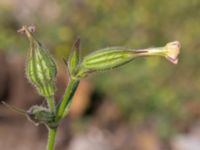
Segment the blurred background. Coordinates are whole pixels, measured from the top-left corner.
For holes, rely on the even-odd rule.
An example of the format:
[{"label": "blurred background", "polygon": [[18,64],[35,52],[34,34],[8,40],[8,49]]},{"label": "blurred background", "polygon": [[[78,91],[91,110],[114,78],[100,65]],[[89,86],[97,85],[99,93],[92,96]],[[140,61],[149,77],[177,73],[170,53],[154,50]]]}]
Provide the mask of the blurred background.
[{"label": "blurred background", "polygon": [[[77,36],[81,36],[81,52],[83,56],[95,50],[111,46],[124,46],[132,48],[146,48],[154,46],[163,46],[168,42],[176,40],[180,41],[182,45],[179,65],[173,65],[161,57],[140,58],[123,67],[111,71],[94,74],[82,81],[74,98],[70,114],[62,123],[58,133],[56,150],[200,150],[200,144],[200,71],[199,66],[200,62],[200,19],[200,0],[194,0],[150,0],[71,0],[0,0],[0,101],[5,101],[10,104],[28,110],[32,104],[43,104],[43,98],[38,95],[35,90],[28,82],[24,74],[25,57],[29,46],[28,41],[24,36],[15,31],[23,25],[35,25],[37,29],[35,35],[49,50],[55,58],[59,67],[56,100],[60,99],[67,84],[67,76],[66,67],[62,61],[63,57],[67,57],[73,43]],[[1,103],[0,108],[0,149],[9,150],[13,149],[18,150],[44,150],[46,144],[47,132],[44,126],[36,127],[22,116],[7,109]]]}]

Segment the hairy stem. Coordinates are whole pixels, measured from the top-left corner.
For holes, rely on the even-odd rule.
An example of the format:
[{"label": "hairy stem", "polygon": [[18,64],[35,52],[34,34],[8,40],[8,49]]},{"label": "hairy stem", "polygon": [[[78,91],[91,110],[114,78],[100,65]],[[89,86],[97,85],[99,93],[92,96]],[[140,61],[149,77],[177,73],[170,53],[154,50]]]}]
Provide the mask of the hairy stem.
[{"label": "hairy stem", "polygon": [[55,101],[53,97],[54,96],[49,96],[51,97],[47,97],[47,99],[48,107],[51,112],[55,112]]},{"label": "hairy stem", "polygon": [[[58,108],[56,114],[56,121],[58,121],[63,118],[63,117],[66,113],[66,109],[70,107],[69,106],[71,102],[73,96],[78,86],[79,82],[79,80],[70,80],[67,87],[62,100],[60,104],[59,103]],[[48,137],[48,141],[47,150],[54,150],[54,146],[56,137],[56,134],[57,128],[49,128]],[[48,104],[50,111],[54,112],[55,108],[54,98],[52,97],[48,97],[47,100],[48,100]]]},{"label": "hairy stem", "polygon": [[78,86],[80,81],[78,80],[74,80],[72,78],[69,82],[64,94],[64,95],[61,102],[58,106],[58,107],[56,115],[56,120],[58,121],[63,118],[66,113],[65,112],[68,107],[69,109],[69,106],[76,90]]},{"label": "hairy stem", "polygon": [[56,137],[57,128],[49,128],[48,137],[48,139],[47,150],[54,150],[55,141]]}]

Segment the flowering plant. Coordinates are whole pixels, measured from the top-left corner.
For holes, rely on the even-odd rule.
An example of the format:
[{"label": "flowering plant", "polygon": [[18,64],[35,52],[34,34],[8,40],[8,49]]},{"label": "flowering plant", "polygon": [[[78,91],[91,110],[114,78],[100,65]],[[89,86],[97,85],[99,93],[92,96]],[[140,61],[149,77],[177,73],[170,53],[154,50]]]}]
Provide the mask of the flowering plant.
[{"label": "flowering plant", "polygon": [[130,62],[138,57],[149,56],[160,56],[164,57],[168,60],[174,64],[178,64],[178,56],[180,48],[180,44],[178,41],[167,43],[165,46],[152,48],[142,49],[137,50],[129,48],[121,47],[110,47],[99,50],[92,53],[86,56],[81,59],[80,54],[80,39],[77,39],[74,44],[68,58],[65,62],[69,71],[70,79],[63,96],[59,103],[56,103],[54,98],[55,92],[55,83],[57,70],[56,65],[52,57],[49,53],[47,49],[45,49],[39,41],[33,36],[33,32],[35,32],[35,28],[32,26],[23,26],[18,32],[25,33],[29,40],[30,46],[28,53],[26,65],[26,76],[29,81],[35,87],[39,94],[45,98],[47,103],[47,107],[34,105],[28,111],[24,112],[28,118],[30,120],[36,124],[43,124],[47,127],[49,132],[47,148],[49,150],[53,150],[55,144],[56,132],[59,125],[63,118],[67,116],[74,95],[81,79],[85,77],[94,72],[104,71],[119,67],[125,64]]}]

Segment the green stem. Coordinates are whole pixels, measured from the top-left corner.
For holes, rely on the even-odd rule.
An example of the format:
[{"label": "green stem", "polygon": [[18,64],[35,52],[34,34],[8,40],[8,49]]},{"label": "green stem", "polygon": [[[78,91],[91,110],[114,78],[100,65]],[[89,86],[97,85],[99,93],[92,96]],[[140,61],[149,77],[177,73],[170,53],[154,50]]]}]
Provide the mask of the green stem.
[{"label": "green stem", "polygon": [[51,97],[47,97],[47,101],[49,109],[51,112],[55,112],[55,102],[53,96],[49,96]]},{"label": "green stem", "polygon": [[64,117],[66,113],[65,114],[66,110],[67,109],[68,109],[70,104],[71,104],[72,97],[73,97],[76,90],[78,86],[80,81],[78,80],[72,80],[74,79],[70,80],[66,89],[63,97],[61,102],[58,106],[56,117],[57,122],[58,121]]},{"label": "green stem", "polygon": [[54,150],[55,141],[56,137],[57,128],[49,128],[48,137],[48,141],[47,150]]}]

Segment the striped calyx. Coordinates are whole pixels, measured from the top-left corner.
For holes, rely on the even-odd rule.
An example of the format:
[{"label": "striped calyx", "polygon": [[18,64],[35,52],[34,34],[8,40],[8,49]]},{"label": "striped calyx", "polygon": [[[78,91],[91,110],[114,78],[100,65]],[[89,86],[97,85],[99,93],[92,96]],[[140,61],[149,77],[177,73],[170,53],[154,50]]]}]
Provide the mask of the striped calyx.
[{"label": "striped calyx", "polygon": [[176,64],[178,61],[178,56],[180,48],[180,43],[177,41],[173,42],[171,42],[167,44],[163,47],[150,48],[137,50],[120,47],[112,47],[103,49],[92,53],[85,57],[80,65],[78,71],[77,76],[78,78],[82,78],[92,72],[108,70],[114,68],[118,67],[127,63],[133,60],[134,58],[142,56],[164,56],[168,60],[173,63]]},{"label": "striped calyx", "polygon": [[27,59],[26,68],[26,75],[29,81],[35,86],[38,91],[40,95],[47,97],[53,96],[55,92],[55,86],[54,84],[56,76],[57,70],[56,71],[56,66],[53,59],[47,50],[43,48],[41,44],[34,38],[31,32],[28,27],[24,26],[23,26],[21,30],[25,32],[29,40],[30,44],[30,48]]},{"label": "striped calyx", "polygon": [[119,47],[112,47],[110,48],[106,48],[95,52],[91,54],[90,54],[84,58],[80,66],[79,77],[84,76],[91,72],[102,71],[107,70],[118,67],[130,61],[134,58],[133,52],[130,50],[125,48]]}]

